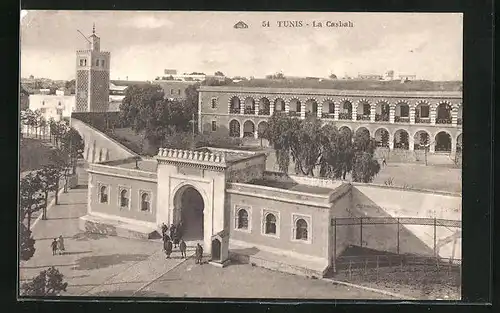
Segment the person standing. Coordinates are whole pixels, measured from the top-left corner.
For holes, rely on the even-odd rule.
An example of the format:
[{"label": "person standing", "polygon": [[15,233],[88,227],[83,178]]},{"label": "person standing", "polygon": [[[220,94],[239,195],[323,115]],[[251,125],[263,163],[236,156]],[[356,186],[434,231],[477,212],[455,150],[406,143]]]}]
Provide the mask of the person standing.
[{"label": "person standing", "polygon": [[164,223],[162,223],[161,228],[162,233],[162,237],[165,237],[166,233],[167,233],[168,229],[167,225]]},{"label": "person standing", "polygon": [[58,246],[58,243],[56,238],[54,238],[51,244],[52,251],[53,255],[56,255]]},{"label": "person standing", "polygon": [[384,157],[382,160],[382,164],[383,166],[387,166],[386,160]]},{"label": "person standing", "polygon": [[173,240],[175,236],[176,230],[176,228],[174,224],[171,224],[169,231],[170,229],[170,238]]},{"label": "person standing", "polygon": [[171,243],[170,239],[167,239],[164,243],[164,249],[166,256],[167,259],[171,258],[170,257],[171,252],[172,254],[172,241]]},{"label": "person standing", "polygon": [[181,253],[181,257],[183,258],[187,258],[186,255],[187,246],[184,240],[180,238],[179,247]]},{"label": "person standing", "polygon": [[197,242],[196,251],[196,264],[202,264],[203,254],[203,250],[202,246],[198,243]]},{"label": "person standing", "polygon": [[65,250],[64,241],[64,239],[62,235],[61,234],[58,238],[58,249],[60,254],[63,254]]}]

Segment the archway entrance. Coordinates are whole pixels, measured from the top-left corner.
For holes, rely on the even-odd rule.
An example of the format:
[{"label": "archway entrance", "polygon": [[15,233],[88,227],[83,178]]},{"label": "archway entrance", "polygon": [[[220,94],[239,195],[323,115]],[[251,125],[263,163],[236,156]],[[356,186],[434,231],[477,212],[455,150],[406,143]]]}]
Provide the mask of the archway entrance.
[{"label": "archway entrance", "polygon": [[200,193],[193,187],[188,185],[181,188],[176,194],[174,199],[176,208],[177,216],[173,218],[177,223],[182,222],[182,238],[185,240],[203,240],[204,236],[204,202]]},{"label": "archway entrance", "polygon": [[435,140],[435,151],[438,152],[451,152],[451,138],[450,134],[447,133],[442,131],[437,134]]},{"label": "archway entrance", "polygon": [[221,243],[218,239],[214,239],[212,242],[212,251],[211,256],[212,254],[212,260],[216,261],[220,261],[221,257]]}]

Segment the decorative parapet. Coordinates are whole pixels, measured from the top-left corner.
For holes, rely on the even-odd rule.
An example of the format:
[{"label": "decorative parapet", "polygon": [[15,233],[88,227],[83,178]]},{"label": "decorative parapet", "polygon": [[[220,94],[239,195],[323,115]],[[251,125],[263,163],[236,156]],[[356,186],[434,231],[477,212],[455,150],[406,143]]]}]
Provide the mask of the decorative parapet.
[{"label": "decorative parapet", "polygon": [[194,164],[198,164],[205,167],[207,166],[213,168],[226,168],[228,164],[226,162],[226,156],[224,152],[215,153],[189,150],[169,149],[164,148],[160,148],[158,154],[156,158],[160,161],[187,163]]}]

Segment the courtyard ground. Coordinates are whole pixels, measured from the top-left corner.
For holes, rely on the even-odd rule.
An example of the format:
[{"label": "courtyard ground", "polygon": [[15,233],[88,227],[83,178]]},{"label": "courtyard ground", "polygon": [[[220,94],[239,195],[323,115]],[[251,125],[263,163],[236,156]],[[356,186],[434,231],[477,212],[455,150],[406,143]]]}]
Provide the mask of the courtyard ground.
[{"label": "courtyard ground", "polygon": [[[290,298],[363,299],[388,299],[389,297],[378,293],[337,285],[320,280],[316,280],[267,270],[249,265],[234,265],[221,269],[207,264],[195,266],[193,259],[181,259],[178,251],[174,251],[172,259],[166,260],[161,249],[161,242],[152,240],[145,241],[84,233],[78,229],[78,218],[86,213],[87,190],[86,186],[80,186],[60,196],[60,204],[51,208],[48,212],[48,220],[41,220],[32,228],[33,236],[36,241],[36,252],[30,260],[20,263],[19,275],[21,284],[28,281],[50,266],[54,266],[61,271],[68,285],[67,290],[61,295],[82,296],[136,296],[169,297],[245,297]],[[53,256],[50,247],[51,241],[60,235],[64,236],[66,251],[63,255]],[[188,247],[188,255],[193,254],[193,247]],[[85,178],[80,177],[80,183],[85,182]]]},{"label": "courtyard ground", "polygon": [[[429,165],[410,163],[389,163],[385,166],[381,167],[380,171],[374,178],[373,183],[384,185],[387,180],[392,179],[392,186],[442,191],[449,192],[462,192],[462,185],[461,168],[456,168],[445,165]],[[273,149],[267,149],[264,151],[268,152],[267,165],[266,163],[267,170],[278,171],[279,169],[277,165],[275,155]],[[295,173],[293,164],[290,164],[289,173]],[[349,174],[346,179],[350,179]]]}]

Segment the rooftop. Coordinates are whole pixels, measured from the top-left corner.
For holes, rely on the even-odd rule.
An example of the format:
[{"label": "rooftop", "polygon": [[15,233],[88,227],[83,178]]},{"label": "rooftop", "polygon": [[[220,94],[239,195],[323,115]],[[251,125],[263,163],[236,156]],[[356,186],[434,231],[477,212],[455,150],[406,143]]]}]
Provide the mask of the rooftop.
[{"label": "rooftop", "polygon": [[257,79],[245,80],[235,83],[225,85],[225,87],[250,87],[273,88],[288,88],[311,89],[326,89],[349,90],[363,90],[396,91],[447,91],[462,92],[462,81],[436,81],[416,80],[403,83],[399,80],[386,81],[372,80],[360,80],[356,79],[348,80],[315,79],[297,78],[290,78],[288,79]]},{"label": "rooftop", "polygon": [[294,191],[306,193],[310,193],[322,195],[327,195],[331,193],[333,189],[302,184],[291,182],[284,182],[267,179],[255,179],[251,181],[250,180],[249,184],[259,185],[269,187]]},{"label": "rooftop", "polygon": [[136,165],[135,161],[132,161],[125,163],[117,165],[115,166],[122,168],[140,170],[138,171],[143,171],[155,173],[157,172],[157,161],[155,160],[148,160],[142,159],[137,162],[138,169],[137,167],[136,169]]}]

